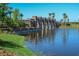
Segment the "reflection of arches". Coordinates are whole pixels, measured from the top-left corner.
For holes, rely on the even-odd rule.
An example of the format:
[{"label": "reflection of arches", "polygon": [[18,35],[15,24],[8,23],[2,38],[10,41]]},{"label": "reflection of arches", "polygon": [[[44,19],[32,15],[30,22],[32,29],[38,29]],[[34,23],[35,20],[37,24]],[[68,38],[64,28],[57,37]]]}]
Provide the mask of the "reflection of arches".
[{"label": "reflection of arches", "polygon": [[48,34],[49,42],[54,44],[55,38],[55,31],[56,29],[51,30],[53,29],[49,30],[48,29]]},{"label": "reflection of arches", "polygon": [[51,29],[47,30],[46,29],[44,30],[43,30],[39,32],[33,32],[28,35],[29,38],[28,38],[30,42],[32,42],[34,44],[38,44],[38,42],[40,42],[44,40],[45,40],[51,43],[51,44],[54,43],[55,38],[54,40],[55,35],[55,31],[53,30],[49,30]]},{"label": "reflection of arches", "polygon": [[68,29],[63,29],[63,41],[64,47],[66,45],[68,37]]}]

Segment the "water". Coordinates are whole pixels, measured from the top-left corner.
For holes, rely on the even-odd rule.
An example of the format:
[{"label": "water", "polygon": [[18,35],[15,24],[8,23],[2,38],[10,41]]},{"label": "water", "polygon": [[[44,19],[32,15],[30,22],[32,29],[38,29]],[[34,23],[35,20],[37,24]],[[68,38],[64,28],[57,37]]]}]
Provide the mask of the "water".
[{"label": "water", "polygon": [[25,46],[32,50],[32,51],[37,52],[42,54],[40,55],[53,56],[78,56],[79,54],[79,30],[77,29],[55,29],[53,30],[43,30],[40,32],[30,33],[29,35],[25,36],[26,40],[25,42]]}]

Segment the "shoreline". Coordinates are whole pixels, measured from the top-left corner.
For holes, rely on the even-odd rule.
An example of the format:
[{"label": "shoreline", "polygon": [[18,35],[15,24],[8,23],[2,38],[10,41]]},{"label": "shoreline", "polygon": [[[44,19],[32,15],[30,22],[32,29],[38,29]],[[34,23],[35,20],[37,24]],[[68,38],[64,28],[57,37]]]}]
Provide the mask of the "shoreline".
[{"label": "shoreline", "polygon": [[[22,36],[11,34],[1,33],[0,36],[0,43],[1,41],[0,45],[0,49],[6,50],[7,51],[12,52],[16,54],[16,56],[31,56],[36,55],[34,52],[29,49],[24,47],[24,37]],[[0,55],[1,55],[1,54],[0,53]],[[3,54],[3,56],[4,56],[4,55]]]}]

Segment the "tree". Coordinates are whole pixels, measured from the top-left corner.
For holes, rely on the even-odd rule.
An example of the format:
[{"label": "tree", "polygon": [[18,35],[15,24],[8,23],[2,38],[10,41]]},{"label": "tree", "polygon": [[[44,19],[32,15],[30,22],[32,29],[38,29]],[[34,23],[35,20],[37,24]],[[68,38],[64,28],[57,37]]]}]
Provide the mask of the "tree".
[{"label": "tree", "polygon": [[13,18],[13,20],[19,20],[19,16],[20,14],[19,9],[15,8],[17,9],[14,9],[12,14]]},{"label": "tree", "polygon": [[13,8],[11,7],[10,7],[7,13],[9,14],[10,21],[12,19],[11,17],[12,15],[13,10],[12,12]]},{"label": "tree", "polygon": [[63,17],[65,27],[66,26],[66,22],[68,19],[68,17],[66,13],[63,13]]},{"label": "tree", "polygon": [[49,19],[51,19],[51,15],[53,14],[49,13]]},{"label": "tree", "polygon": [[4,3],[0,3],[0,17],[2,22],[5,22],[6,13],[8,9],[8,4]]},{"label": "tree", "polygon": [[20,16],[22,21],[23,14],[21,12]]},{"label": "tree", "polygon": [[18,27],[19,26],[18,22],[20,13],[19,10],[20,9],[15,8],[17,9],[14,9],[12,13],[12,17],[13,27]]},{"label": "tree", "polygon": [[[11,6],[10,8],[7,3],[0,3],[0,23],[2,23],[2,25],[4,24],[5,25],[9,25],[7,26],[11,28],[16,27],[25,26],[26,25],[22,20],[21,22],[23,15],[23,14],[19,12],[19,9],[15,8],[14,10]],[[19,22],[19,20],[20,20],[20,21]],[[0,24],[0,25],[1,25],[1,24]]]},{"label": "tree", "polygon": [[55,20],[55,13],[52,13],[52,19]]}]

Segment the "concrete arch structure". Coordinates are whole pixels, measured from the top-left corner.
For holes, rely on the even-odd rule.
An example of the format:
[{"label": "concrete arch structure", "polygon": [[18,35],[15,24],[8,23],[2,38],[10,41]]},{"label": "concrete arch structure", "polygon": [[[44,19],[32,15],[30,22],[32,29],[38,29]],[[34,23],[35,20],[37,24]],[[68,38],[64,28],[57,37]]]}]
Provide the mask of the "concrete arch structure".
[{"label": "concrete arch structure", "polygon": [[[52,29],[56,28],[57,24],[56,20],[54,19],[53,19],[42,17],[33,16],[32,18],[35,22],[36,20],[37,26],[36,24],[36,28],[45,29],[49,29],[51,26],[51,30]],[[32,25],[32,24],[31,23],[31,25]]]}]

